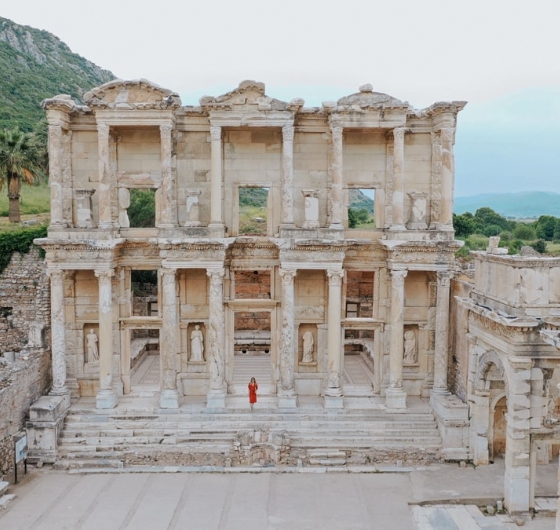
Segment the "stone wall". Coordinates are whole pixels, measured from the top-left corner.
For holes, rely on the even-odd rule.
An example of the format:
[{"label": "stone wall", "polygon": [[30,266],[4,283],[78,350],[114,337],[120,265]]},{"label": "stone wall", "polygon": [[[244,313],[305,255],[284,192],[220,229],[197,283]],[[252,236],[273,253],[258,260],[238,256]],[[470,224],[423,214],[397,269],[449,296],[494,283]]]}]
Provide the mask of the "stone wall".
[{"label": "stone wall", "polygon": [[50,350],[44,346],[50,343],[50,296],[49,281],[45,271],[45,262],[40,258],[38,249],[34,248],[27,254],[14,254],[9,264],[0,276],[0,297],[2,309],[0,315],[0,472],[5,473],[13,464],[13,435],[22,430],[30,405],[46,391],[50,383]]}]

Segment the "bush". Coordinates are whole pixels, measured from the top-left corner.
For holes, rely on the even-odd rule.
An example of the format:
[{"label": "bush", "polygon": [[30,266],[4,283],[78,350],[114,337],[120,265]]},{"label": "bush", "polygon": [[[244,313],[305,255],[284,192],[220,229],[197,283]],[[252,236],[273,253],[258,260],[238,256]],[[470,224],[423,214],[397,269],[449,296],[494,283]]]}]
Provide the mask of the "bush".
[{"label": "bush", "polygon": [[519,223],[516,227],[513,232],[513,236],[517,239],[528,241],[534,240],[537,236],[533,227],[524,223]]},{"label": "bush", "polygon": [[521,248],[524,244],[522,240],[516,239],[511,242],[508,247],[508,253],[512,255],[514,254],[518,254]]},{"label": "bush", "polygon": [[530,245],[534,250],[542,254],[546,253],[547,246],[545,241],[542,239],[538,239]]},{"label": "bush", "polygon": [[492,224],[485,226],[482,230],[483,234],[489,237],[499,235],[502,230],[502,229],[499,225]]},{"label": "bush", "polygon": [[47,226],[42,226],[40,227],[28,228],[0,233],[0,274],[9,263],[14,252],[27,253],[33,244],[33,239],[47,237]]}]

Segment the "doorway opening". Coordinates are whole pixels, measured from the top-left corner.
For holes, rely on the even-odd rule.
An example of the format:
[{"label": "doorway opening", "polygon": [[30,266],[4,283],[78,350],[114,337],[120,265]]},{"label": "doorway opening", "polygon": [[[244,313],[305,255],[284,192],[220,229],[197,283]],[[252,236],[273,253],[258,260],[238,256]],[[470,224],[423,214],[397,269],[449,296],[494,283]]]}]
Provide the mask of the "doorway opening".
[{"label": "doorway opening", "polygon": [[160,377],[161,371],[160,367],[159,342],[159,329],[130,329],[130,366],[131,388],[132,393],[139,393],[143,395],[153,395],[160,391]]},{"label": "doorway opening", "polygon": [[268,208],[269,196],[269,188],[265,187],[240,187],[239,192],[238,213],[239,211],[238,224],[238,234],[246,236],[264,236],[268,235],[269,207]]},{"label": "doorway opening", "polygon": [[375,334],[374,330],[366,329],[349,328],[344,330],[344,347],[343,380],[345,395],[360,396],[370,396],[377,392],[375,373],[376,368],[375,363],[375,359],[374,342]]}]

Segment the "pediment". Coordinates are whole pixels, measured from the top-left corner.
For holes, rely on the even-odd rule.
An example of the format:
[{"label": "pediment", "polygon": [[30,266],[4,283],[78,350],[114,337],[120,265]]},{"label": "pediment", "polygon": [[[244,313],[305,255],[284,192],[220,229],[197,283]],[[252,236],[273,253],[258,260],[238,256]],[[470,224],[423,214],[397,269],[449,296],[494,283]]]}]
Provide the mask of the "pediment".
[{"label": "pediment", "polygon": [[389,107],[392,108],[409,108],[409,104],[387,94],[373,91],[372,85],[366,84],[359,87],[359,92],[340,98],[336,104],[337,110],[348,110],[363,111],[369,108]]},{"label": "pediment", "polygon": [[84,101],[89,107],[115,109],[164,109],[177,108],[182,104],[178,94],[161,87],[145,79],[125,81],[121,80],[113,80],[89,91],[83,97]]},{"label": "pediment", "polygon": [[264,83],[251,80],[246,80],[241,82],[237,88],[220,96],[215,97],[209,96],[205,96],[200,99],[200,105],[207,110],[228,110],[251,111],[278,111],[295,110],[302,107],[304,103],[303,99],[296,98],[289,103],[267,96],[265,92],[265,87]]}]

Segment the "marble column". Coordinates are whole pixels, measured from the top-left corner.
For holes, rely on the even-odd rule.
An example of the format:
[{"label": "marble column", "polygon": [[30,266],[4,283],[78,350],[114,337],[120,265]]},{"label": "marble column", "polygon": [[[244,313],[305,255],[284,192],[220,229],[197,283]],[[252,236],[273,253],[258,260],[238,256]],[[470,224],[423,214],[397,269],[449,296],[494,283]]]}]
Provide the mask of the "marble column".
[{"label": "marble column", "polygon": [[342,281],[344,274],[344,270],[334,269],[336,270],[329,269],[327,272],[329,284],[328,297],[328,312],[327,316],[328,332],[327,338],[328,340],[327,350],[328,354],[328,376],[327,387],[325,391],[325,407],[330,408],[343,408],[343,396],[341,380],[341,357],[343,353],[341,331],[341,301]]},{"label": "marble column", "polygon": [[453,230],[453,221],[452,217],[453,203],[454,173],[454,160],[453,149],[455,130],[454,128],[441,128],[441,159],[442,163],[441,170],[441,200],[440,229]]},{"label": "marble column", "polygon": [[207,408],[225,408],[226,387],[225,378],[225,324],[223,302],[223,279],[225,275],[224,269],[208,269],[207,274],[210,278],[209,309],[209,324],[207,345],[209,349],[208,354],[208,370],[210,375],[209,388],[207,399]]},{"label": "marble column", "polygon": [[402,374],[403,372],[403,356],[404,312],[404,284],[407,270],[391,270],[391,311],[390,315],[391,319],[390,344],[390,372],[389,387],[386,391],[386,406],[390,409],[402,409],[406,408],[406,393],[403,386]]},{"label": "marble column", "polygon": [[96,398],[96,407],[99,409],[110,409],[115,407],[117,403],[117,399],[115,391],[113,387],[113,318],[112,295],[112,278],[114,274],[114,270],[95,270],[95,275],[98,279],[99,287],[99,367],[100,384]]},{"label": "marble column", "polygon": [[222,128],[218,126],[210,126],[211,144],[211,219],[210,224],[221,228],[223,224],[222,199]]},{"label": "marble column", "polygon": [[291,124],[282,126],[283,147],[282,156],[283,177],[282,184],[282,225],[287,226],[294,226],[294,201],[293,178],[294,177],[293,156],[294,127]]},{"label": "marble column", "polygon": [[404,146],[405,128],[398,127],[393,130],[394,141],[393,150],[393,187],[392,196],[393,200],[392,209],[392,230],[405,230],[404,221]]},{"label": "marble column", "polygon": [[160,352],[161,380],[160,408],[165,409],[175,409],[179,408],[180,402],[177,387],[177,379],[176,358],[179,351],[178,344],[178,335],[179,325],[178,318],[176,276],[176,269],[164,268],[160,269],[162,292],[162,323],[160,341],[161,348]]},{"label": "marble column", "polygon": [[169,125],[160,125],[161,151],[161,184],[162,188],[161,197],[161,210],[159,227],[167,228],[171,228],[177,225],[177,217],[176,198],[174,181],[172,169],[172,127]]},{"label": "marble column", "polygon": [[48,128],[49,172],[49,180],[51,203],[51,226],[64,227],[63,214],[62,163],[61,164],[62,152],[62,126],[49,124]]},{"label": "marble column", "polygon": [[450,280],[453,273],[449,271],[439,271],[437,274],[437,289],[436,306],[435,329],[434,375],[434,379],[433,392],[443,394],[448,393],[447,382],[448,360],[449,320],[449,312]]},{"label": "marble column", "polygon": [[99,211],[99,228],[106,229],[113,227],[111,208],[111,188],[110,147],[110,126],[104,123],[98,123],[97,127],[98,131],[98,161],[99,166],[98,189]]},{"label": "marble column", "polygon": [[296,270],[279,269],[279,273],[282,281],[282,324],[281,341],[280,364],[280,385],[278,391],[278,405],[280,408],[293,407],[297,407],[297,398],[294,388],[294,369],[296,346],[294,327],[295,308],[294,291],[294,279],[296,275]]},{"label": "marble column", "polygon": [[66,363],[65,324],[64,291],[64,271],[60,270],[49,270],[51,294],[51,322],[52,344],[52,372],[53,384],[50,394],[57,396],[66,396],[69,392],[66,383],[67,374]]},{"label": "marble column", "polygon": [[331,192],[330,196],[331,208],[331,221],[330,228],[339,229],[343,229],[343,128],[339,126],[331,127],[332,141],[331,180]]},{"label": "marble column", "polygon": [[431,153],[431,198],[430,202],[431,206],[430,211],[430,228],[434,229],[439,227],[441,214],[442,180],[442,152],[441,135],[439,131],[431,133],[432,152]]}]

